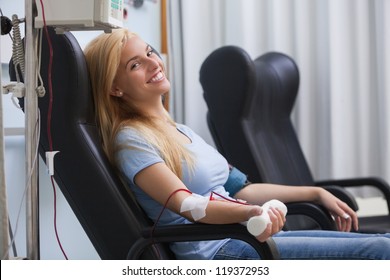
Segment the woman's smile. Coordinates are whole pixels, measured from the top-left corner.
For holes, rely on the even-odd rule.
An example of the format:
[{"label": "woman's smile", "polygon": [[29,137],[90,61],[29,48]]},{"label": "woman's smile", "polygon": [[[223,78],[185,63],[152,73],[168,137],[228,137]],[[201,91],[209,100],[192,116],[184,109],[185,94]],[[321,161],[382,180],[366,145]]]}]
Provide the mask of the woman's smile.
[{"label": "woman's smile", "polygon": [[152,83],[159,82],[164,79],[164,74],[160,71],[152,77],[147,83]]}]

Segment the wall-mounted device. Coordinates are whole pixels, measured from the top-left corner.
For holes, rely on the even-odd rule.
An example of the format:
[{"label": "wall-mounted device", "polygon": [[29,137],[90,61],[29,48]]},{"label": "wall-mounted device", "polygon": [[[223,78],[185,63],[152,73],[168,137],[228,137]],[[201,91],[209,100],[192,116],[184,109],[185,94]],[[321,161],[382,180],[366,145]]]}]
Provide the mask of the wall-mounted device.
[{"label": "wall-mounted device", "polygon": [[[52,0],[48,1],[44,1],[44,13],[46,25],[55,27],[57,32],[60,32],[74,30],[102,30],[109,32],[114,28],[118,28],[123,27],[123,0]],[[35,19],[35,28],[42,28],[44,25],[42,7],[39,1],[36,1],[37,5],[38,15]]]}]

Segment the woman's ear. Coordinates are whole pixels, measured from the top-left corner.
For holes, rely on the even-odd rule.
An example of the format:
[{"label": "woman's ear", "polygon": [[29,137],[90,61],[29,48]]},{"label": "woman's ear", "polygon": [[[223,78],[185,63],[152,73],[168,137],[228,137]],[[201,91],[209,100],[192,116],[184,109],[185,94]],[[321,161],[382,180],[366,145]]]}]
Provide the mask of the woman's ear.
[{"label": "woman's ear", "polygon": [[117,92],[110,92],[110,95],[117,97],[122,97],[123,96],[123,92],[119,91],[115,91]]},{"label": "woman's ear", "polygon": [[122,97],[123,96],[123,92],[119,89],[114,86],[113,86],[110,92],[110,95],[118,97]]}]

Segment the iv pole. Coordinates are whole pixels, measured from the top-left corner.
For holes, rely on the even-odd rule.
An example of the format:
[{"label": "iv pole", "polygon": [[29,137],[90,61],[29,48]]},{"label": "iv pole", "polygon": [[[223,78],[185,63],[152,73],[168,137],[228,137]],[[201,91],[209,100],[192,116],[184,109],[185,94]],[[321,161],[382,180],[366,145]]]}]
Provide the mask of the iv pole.
[{"label": "iv pole", "polygon": [[25,44],[26,48],[25,55],[25,106],[25,143],[26,165],[26,179],[29,183],[26,196],[26,234],[27,258],[31,260],[36,260],[40,258],[39,229],[39,210],[38,165],[38,157],[35,157],[39,134],[37,136],[38,109],[38,97],[35,90],[37,86],[36,75],[34,43],[37,37],[37,30],[33,27],[34,11],[36,11],[35,0],[25,0]]}]

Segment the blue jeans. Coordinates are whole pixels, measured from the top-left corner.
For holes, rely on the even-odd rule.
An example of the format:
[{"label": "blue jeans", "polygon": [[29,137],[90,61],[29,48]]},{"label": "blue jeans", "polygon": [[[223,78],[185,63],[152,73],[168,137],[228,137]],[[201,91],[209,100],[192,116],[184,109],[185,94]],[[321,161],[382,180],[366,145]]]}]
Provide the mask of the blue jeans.
[{"label": "blue jeans", "polygon": [[[349,233],[333,231],[283,231],[273,236],[273,238],[279,251],[281,259],[291,259],[298,260],[313,259],[332,260],[345,259],[349,260],[372,259],[383,259],[390,260],[390,233],[384,234],[371,234]],[[216,260],[223,260],[230,259],[234,260],[247,259],[261,259],[256,251],[248,244],[240,240],[234,240],[232,239],[219,249],[214,258]]]}]

